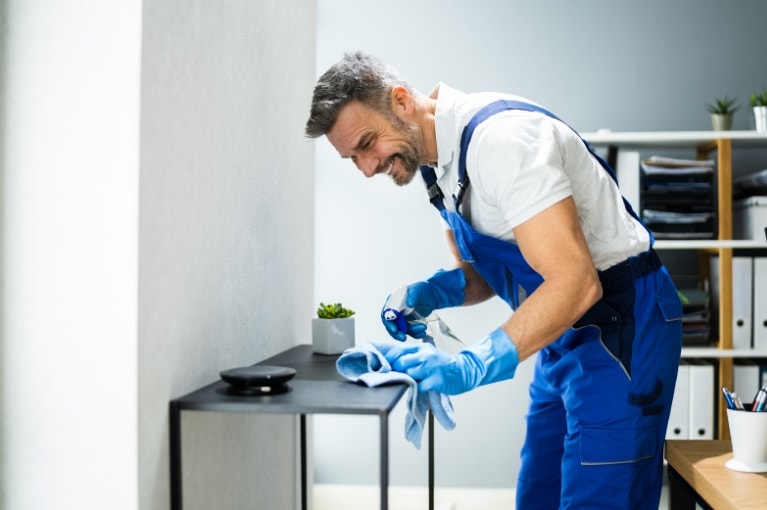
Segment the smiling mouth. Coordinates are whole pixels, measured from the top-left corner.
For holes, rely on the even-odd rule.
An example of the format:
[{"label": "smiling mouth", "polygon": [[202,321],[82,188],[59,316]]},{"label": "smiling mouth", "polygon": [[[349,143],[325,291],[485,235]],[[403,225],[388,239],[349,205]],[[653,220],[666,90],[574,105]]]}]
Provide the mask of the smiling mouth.
[{"label": "smiling mouth", "polygon": [[388,164],[379,172],[386,175],[391,176],[396,156],[392,156],[389,161]]}]

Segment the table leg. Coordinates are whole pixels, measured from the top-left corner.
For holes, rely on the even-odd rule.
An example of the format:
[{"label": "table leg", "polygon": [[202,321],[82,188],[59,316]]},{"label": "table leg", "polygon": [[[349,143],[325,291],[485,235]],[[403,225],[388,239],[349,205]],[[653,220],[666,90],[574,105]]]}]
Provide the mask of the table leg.
[{"label": "table leg", "polygon": [[176,402],[171,401],[169,407],[169,438],[170,488],[170,506],[171,510],[182,510],[183,506],[183,498],[182,477],[181,424],[180,409]]},{"label": "table leg", "polygon": [[432,412],[428,410],[428,493],[429,503],[428,510],[434,510],[435,500],[434,490],[435,484],[434,450],[434,417]]},{"label": "table leg", "polygon": [[308,510],[308,481],[307,451],[306,428],[306,415],[302,413],[299,416],[299,425],[300,433],[299,438],[300,442],[299,446],[300,450],[300,466],[301,472],[300,476],[301,482],[301,510]]},{"label": "table leg", "polygon": [[695,510],[696,500],[693,490],[685,480],[678,474],[674,468],[669,465],[668,468],[669,490],[669,510]]},{"label": "table leg", "polygon": [[380,458],[380,510],[388,510],[388,498],[389,470],[388,421],[388,414],[380,414],[380,450],[379,454]]}]

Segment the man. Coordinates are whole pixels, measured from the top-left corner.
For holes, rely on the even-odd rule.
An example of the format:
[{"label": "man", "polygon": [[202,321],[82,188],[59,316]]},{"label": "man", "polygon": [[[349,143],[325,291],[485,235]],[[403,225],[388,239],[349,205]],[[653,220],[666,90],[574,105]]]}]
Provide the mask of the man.
[{"label": "man", "polygon": [[418,93],[392,68],[370,56],[360,53],[348,54],[323,75],[315,87],[306,133],[310,137],[326,136],[342,158],[350,159],[366,176],[389,175],[399,186],[409,183],[419,171],[427,185],[429,198],[443,217],[448,241],[457,265],[405,288],[403,301],[388,299],[381,317],[388,332],[397,340],[424,336],[424,325],[397,319],[424,316],[439,308],[479,303],[498,294],[514,312],[488,336],[452,356],[426,343],[402,343],[386,354],[393,367],[418,379],[420,390],[454,394],[513,377],[517,364],[537,353],[517,495],[517,508],[524,510],[566,508],[657,509],[662,482],[663,445],[681,349],[681,304],[665,269],[652,249],[652,236],[621,197],[611,170],[572,129],[539,106],[519,97],[496,93],[465,94],[440,83],[428,96]]}]

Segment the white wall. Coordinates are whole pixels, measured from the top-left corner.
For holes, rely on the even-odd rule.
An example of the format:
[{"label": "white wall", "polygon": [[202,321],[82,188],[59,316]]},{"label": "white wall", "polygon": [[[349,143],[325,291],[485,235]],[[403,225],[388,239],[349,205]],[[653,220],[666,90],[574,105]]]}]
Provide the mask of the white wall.
[{"label": "white wall", "polygon": [[[315,0],[153,0],[149,2],[7,0],[3,6],[1,93],[2,260],[1,455],[0,508],[14,510],[168,509],[168,401],[215,379],[221,369],[253,363],[307,339],[313,307],[313,144],[303,138],[303,124],[314,78]],[[202,413],[184,416],[186,508],[296,508],[295,421],[289,417],[224,416]]]},{"label": "white wall", "polygon": [[8,0],[5,4],[2,140],[3,206],[2,407],[2,508],[10,510],[137,508],[137,266],[139,74],[141,3],[135,2]]},{"label": "white wall", "polygon": [[[420,90],[427,93],[440,80],[465,91],[500,90],[517,93],[543,103],[577,129],[585,132],[605,128],[627,131],[658,130],[707,130],[711,127],[704,103],[725,94],[737,96],[742,109],[735,116],[735,129],[749,129],[747,95],[767,85],[767,69],[763,64],[762,20],[767,14],[767,4],[761,0],[722,2],[715,0],[650,0],[645,2],[482,0],[391,0],[384,9],[356,0],[318,0],[317,77],[346,51],[363,50],[377,55],[397,67]],[[317,143],[315,300],[341,299],[357,310],[358,338],[379,339],[386,336],[378,320],[381,306],[391,288],[425,277],[448,261],[436,215],[428,203],[419,181],[401,190],[383,176],[368,181],[323,140]],[[449,486],[511,487],[515,486],[532,361],[523,364],[515,380],[455,398],[458,428],[446,434],[438,428],[437,484]],[[315,420],[321,438],[316,446],[317,480],[324,482],[375,483],[375,471],[355,463],[352,468],[331,455],[349,441],[343,419]],[[392,418],[392,481],[401,484],[423,484],[427,478],[424,452],[416,453],[398,432],[402,416]],[[498,325],[507,311],[497,301],[472,310],[448,311],[443,315],[466,341],[475,341]],[[767,168],[767,154],[761,149],[741,164],[736,160],[736,174]],[[352,449],[375,440],[374,434],[352,444]],[[351,425],[367,433],[371,428],[355,422]]]}]

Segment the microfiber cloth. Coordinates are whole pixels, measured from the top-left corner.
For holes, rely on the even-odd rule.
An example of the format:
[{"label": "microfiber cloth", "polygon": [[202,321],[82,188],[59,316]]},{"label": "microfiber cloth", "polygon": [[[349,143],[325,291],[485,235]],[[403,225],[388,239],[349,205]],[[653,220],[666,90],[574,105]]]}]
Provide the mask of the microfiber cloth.
[{"label": "microfiber cloth", "polygon": [[439,423],[447,430],[453,430],[455,426],[454,413],[451,401],[447,395],[434,391],[423,393],[418,391],[417,382],[410,376],[404,373],[394,371],[384,355],[392,344],[367,342],[358,344],[354,347],[345,350],[336,362],[337,371],[342,376],[354,382],[361,382],[370,387],[399,382],[409,385],[408,396],[408,411],[405,422],[405,438],[419,450],[427,412],[429,409]]}]

